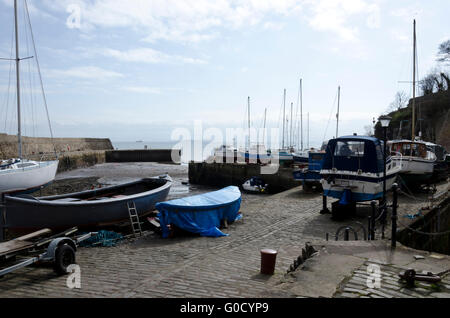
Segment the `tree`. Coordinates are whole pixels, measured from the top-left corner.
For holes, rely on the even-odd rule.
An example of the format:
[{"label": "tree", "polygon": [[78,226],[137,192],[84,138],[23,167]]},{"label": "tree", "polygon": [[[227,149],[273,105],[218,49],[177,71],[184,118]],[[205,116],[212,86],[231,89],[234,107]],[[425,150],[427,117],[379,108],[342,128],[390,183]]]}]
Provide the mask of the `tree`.
[{"label": "tree", "polygon": [[450,75],[447,73],[439,71],[436,69],[434,69],[420,81],[420,87],[422,91],[423,95],[427,95],[431,94],[435,92],[445,91],[449,89],[450,85],[450,78],[449,80]]},{"label": "tree", "polygon": [[440,62],[450,62],[450,40],[446,40],[439,45],[438,58],[437,60]]},{"label": "tree", "polygon": [[404,91],[400,91],[396,93],[394,101],[391,103],[388,109],[389,112],[396,111],[406,107],[410,98]]}]

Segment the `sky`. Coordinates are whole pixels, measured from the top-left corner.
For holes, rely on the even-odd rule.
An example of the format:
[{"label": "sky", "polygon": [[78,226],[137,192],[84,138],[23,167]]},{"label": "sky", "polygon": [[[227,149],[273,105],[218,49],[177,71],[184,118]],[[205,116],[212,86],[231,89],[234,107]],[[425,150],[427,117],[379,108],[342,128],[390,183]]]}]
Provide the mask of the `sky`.
[{"label": "sky", "polygon": [[[53,132],[56,137],[104,137],[116,141],[166,141],[171,139],[174,130],[184,128],[193,131],[196,122],[201,121],[203,128],[246,128],[247,101],[250,96],[252,128],[262,128],[265,108],[267,108],[267,128],[281,127],[283,89],[287,89],[286,110],[288,121],[292,102],[297,133],[300,79],[302,79],[303,133],[306,142],[308,112],[310,145],[317,146],[335,135],[338,86],[341,86],[339,135],[363,134],[372,121],[386,111],[398,90],[412,94],[412,71],[413,18],[417,20],[418,73],[420,77],[437,66],[436,57],[439,44],[450,37],[450,2],[446,0],[409,0],[188,0],[27,0]],[[45,136],[48,132],[34,59],[22,60],[22,72],[30,71],[22,79],[24,134]],[[14,70],[8,61],[0,60],[0,132],[17,133],[14,91]],[[13,30],[13,0],[0,0],[0,57],[10,58]],[[23,0],[18,0],[21,57],[33,56]]]}]

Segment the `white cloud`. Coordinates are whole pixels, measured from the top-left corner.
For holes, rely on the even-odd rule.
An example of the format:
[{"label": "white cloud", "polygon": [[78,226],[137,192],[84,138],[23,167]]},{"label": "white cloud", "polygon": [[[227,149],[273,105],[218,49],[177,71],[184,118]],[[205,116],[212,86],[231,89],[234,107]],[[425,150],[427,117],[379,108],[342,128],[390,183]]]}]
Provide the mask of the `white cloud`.
[{"label": "white cloud", "polygon": [[98,49],[98,53],[103,55],[109,57],[115,58],[121,61],[130,62],[153,63],[170,63],[195,64],[206,64],[206,60],[187,57],[176,55],[171,55],[149,48],[142,48],[134,49],[123,51],[107,48],[99,50]]},{"label": "white cloud", "polygon": [[341,40],[348,41],[358,41],[359,30],[357,26],[351,24],[349,20],[354,17],[361,15],[366,16],[366,25],[371,28],[376,28],[380,27],[380,13],[379,6],[375,3],[369,3],[369,1],[359,0],[309,0],[308,3],[309,3],[312,14],[309,18],[309,23],[312,28],[321,31],[329,31],[337,34]]},{"label": "white cloud", "polygon": [[161,89],[157,87],[138,86],[128,86],[123,88],[124,90],[135,93],[150,94],[161,94]]},{"label": "white cloud", "polygon": [[48,77],[66,78],[93,79],[100,80],[125,77],[120,73],[113,71],[103,69],[98,67],[92,66],[83,66],[81,67],[75,67],[65,70],[48,70],[45,72]]}]

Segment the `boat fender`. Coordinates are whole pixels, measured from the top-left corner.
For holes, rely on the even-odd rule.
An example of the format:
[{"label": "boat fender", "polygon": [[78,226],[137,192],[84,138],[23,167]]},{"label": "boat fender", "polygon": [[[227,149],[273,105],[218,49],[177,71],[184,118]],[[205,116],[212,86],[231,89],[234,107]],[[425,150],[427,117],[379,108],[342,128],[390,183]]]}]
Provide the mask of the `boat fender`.
[{"label": "boat fender", "polygon": [[73,240],[67,237],[61,237],[63,238],[58,238],[53,240],[50,244],[44,257],[43,256],[43,260],[49,261],[53,261],[55,259],[56,251],[58,247],[63,245],[66,244],[72,247],[75,252],[77,250],[76,245]]}]

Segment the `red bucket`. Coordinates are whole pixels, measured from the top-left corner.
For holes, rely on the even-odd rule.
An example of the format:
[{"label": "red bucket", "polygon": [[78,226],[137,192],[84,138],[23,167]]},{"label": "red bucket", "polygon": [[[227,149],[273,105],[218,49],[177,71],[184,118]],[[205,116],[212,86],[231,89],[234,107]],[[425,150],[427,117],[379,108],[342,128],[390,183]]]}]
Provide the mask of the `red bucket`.
[{"label": "red bucket", "polygon": [[265,249],[261,250],[261,274],[269,275],[273,275],[274,273],[276,261],[277,253],[277,251],[269,249]]}]

